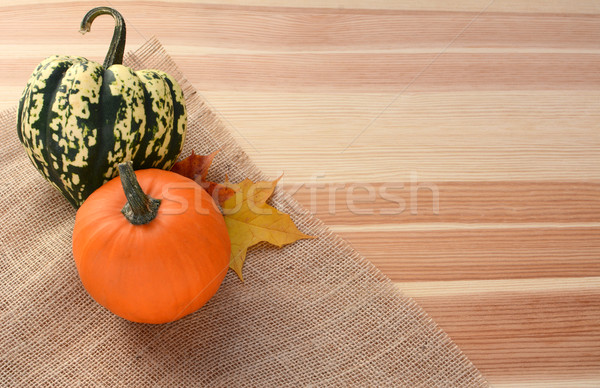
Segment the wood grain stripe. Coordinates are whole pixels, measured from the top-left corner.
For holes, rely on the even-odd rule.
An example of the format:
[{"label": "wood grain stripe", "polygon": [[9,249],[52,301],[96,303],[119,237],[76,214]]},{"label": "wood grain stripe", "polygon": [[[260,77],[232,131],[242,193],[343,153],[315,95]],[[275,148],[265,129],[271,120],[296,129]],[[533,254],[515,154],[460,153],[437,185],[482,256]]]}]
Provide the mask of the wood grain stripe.
[{"label": "wood grain stripe", "polygon": [[369,54],[334,54],[211,55],[189,58],[174,56],[184,71],[203,85],[205,89],[217,89],[234,78],[237,90],[255,89],[294,92],[308,91],[317,87],[325,91],[369,91],[375,89],[381,92],[399,92],[408,87],[411,92],[511,90],[597,90],[600,86],[600,74],[596,71],[600,65],[600,55],[590,54],[575,54],[567,56],[556,54],[468,54],[446,53],[439,57],[435,54],[380,54],[375,58]]},{"label": "wood grain stripe", "polygon": [[448,182],[428,183],[424,182],[356,183],[352,184],[310,183],[301,186],[289,184],[283,187],[297,200],[329,225],[344,225],[360,227],[366,225],[428,223],[548,223],[589,223],[600,222],[600,182],[578,182],[496,181],[492,182]]},{"label": "wood grain stripe", "polygon": [[422,281],[470,280],[571,277],[600,276],[600,228],[518,229],[481,230],[452,230],[401,232],[340,232],[343,237],[395,282]]},{"label": "wood grain stripe", "polygon": [[[336,12],[351,12],[355,10],[383,12],[415,10],[438,11],[442,10],[455,11],[479,12],[488,4],[489,0],[457,0],[450,3],[444,0],[431,0],[426,2],[409,0],[399,1],[380,0],[367,2],[359,0],[346,0],[342,2],[338,0],[290,0],[283,2],[279,0],[228,0],[210,0],[201,2],[213,8],[231,8],[266,7],[277,8],[281,12],[292,11],[302,7],[319,8],[325,10],[329,9]],[[576,7],[570,0],[557,0],[550,2],[538,0],[525,2],[515,0],[507,0],[500,2],[495,2],[486,12],[503,12],[550,13],[595,14],[599,12],[599,7],[597,2],[593,0],[584,0],[578,1]],[[65,0],[4,0],[5,7],[35,4],[43,4],[47,6],[58,4],[66,4]],[[158,0],[136,2],[147,7],[154,4],[169,5],[174,9],[182,9],[186,4],[198,2],[195,0]],[[96,0],[80,0],[79,3],[97,5]]]},{"label": "wood grain stripe", "polygon": [[[141,17],[132,6],[120,8],[132,27],[128,39],[128,47],[133,48],[153,35],[159,36],[173,54],[204,55],[208,50],[225,53],[279,52],[283,53],[320,52],[404,52],[410,54],[428,52],[438,53],[447,46],[449,52],[534,52],[540,50],[548,52],[593,52],[599,50],[598,38],[600,34],[597,17],[553,14],[547,15],[503,14],[480,15],[456,40],[452,41],[476,15],[468,13],[410,12],[382,15],[356,14],[325,14],[321,11],[304,11],[283,17],[278,13],[258,10],[251,12],[233,12],[221,10],[205,10],[197,4],[190,12],[174,14],[167,9],[154,6],[144,14],[159,17],[167,12],[174,18],[181,19],[177,25],[168,23],[150,24],[148,17]],[[76,33],[77,23],[85,7],[74,6],[66,9],[62,7],[47,8],[47,17],[61,16],[72,20],[73,25],[65,24],[52,26],[45,35],[34,34],[23,27],[25,22],[43,22],[43,16],[30,13],[28,8],[15,10],[6,22],[10,28],[0,39],[0,43],[14,46],[6,55],[33,55],[44,49],[53,54],[64,50],[74,55],[83,55],[89,46],[105,45],[112,32],[112,20],[100,18],[94,25],[93,33],[82,36]],[[183,38],[173,32],[178,27],[185,28],[186,34]],[[14,43],[28,34],[27,45],[19,46]],[[30,50],[33,45],[39,48],[34,51]]]},{"label": "wood grain stripe", "polygon": [[[283,181],[295,183],[332,182],[404,182],[407,186],[415,173],[420,181],[557,181],[598,180],[600,176],[598,152],[600,145],[600,93],[596,91],[513,91],[434,93],[405,93],[390,105],[397,93],[300,93],[232,91],[220,92],[203,90],[201,84],[197,84],[199,90],[234,129],[234,134],[264,171],[275,178],[284,173]],[[348,148],[350,142],[357,137],[356,141]]]},{"label": "wood grain stripe", "polygon": [[520,293],[524,292],[528,293],[551,292],[593,291],[600,288],[600,277],[579,277],[575,278],[536,278],[514,279],[453,281],[399,282],[395,282],[396,286],[405,294],[411,297],[418,298],[433,298],[454,296],[457,297],[471,297],[475,295],[492,295],[496,294],[500,295]]},{"label": "wood grain stripe", "polygon": [[599,378],[598,361],[600,357],[600,294],[597,288],[591,289],[584,285],[579,289],[573,287],[562,290],[558,282],[555,290],[520,291],[474,294],[468,296],[444,295],[420,297],[415,295],[416,301],[445,329],[467,355],[492,381],[511,382],[562,380],[575,377],[584,381]]},{"label": "wood grain stripe", "polygon": [[[600,54],[574,54],[566,56],[559,54],[474,54],[446,53],[439,57],[435,54],[380,54],[375,58],[370,54],[327,53],[323,54],[208,55],[191,57],[173,56],[181,68],[191,78],[209,90],[222,89],[234,79],[237,90],[250,90],[258,88],[271,91],[302,92],[318,87],[324,91],[369,91],[375,89],[381,92],[399,92],[408,87],[411,92],[470,91],[505,90],[597,90],[600,86],[600,74],[596,71],[600,65]],[[21,77],[28,71],[13,65],[14,61],[3,59],[0,64],[7,72],[6,77]],[[34,67],[35,60],[29,60]]]}]

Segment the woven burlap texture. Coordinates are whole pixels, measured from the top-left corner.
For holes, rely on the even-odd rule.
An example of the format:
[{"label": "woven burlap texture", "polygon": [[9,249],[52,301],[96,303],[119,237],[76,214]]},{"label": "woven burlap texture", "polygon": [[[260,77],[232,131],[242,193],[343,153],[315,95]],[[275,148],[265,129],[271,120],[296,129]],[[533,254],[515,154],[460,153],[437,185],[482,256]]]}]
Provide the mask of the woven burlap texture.
[{"label": "woven burlap texture", "polygon": [[[256,387],[275,386],[389,386],[465,387],[488,386],[481,374],[414,301],[402,295],[386,277],[281,189],[276,190],[271,203],[279,209],[291,214],[299,229],[318,238],[298,242],[280,249],[266,245],[250,250],[245,267],[245,284],[231,270],[215,297],[199,311],[173,323],[161,325],[136,324],[117,317],[99,305],[87,294],[78,277],[71,250],[71,235],[76,211],[34,169],[17,138],[14,108],[0,116],[0,188],[1,192],[0,215],[0,386],[107,386],[111,387],[188,386]],[[153,39],[126,57],[125,63],[134,68],[157,68],[170,73],[180,81],[186,95],[189,113],[188,134],[182,156],[221,150],[211,169],[210,178],[221,182],[227,176],[233,181],[265,178],[243,151],[209,106],[185,79],[157,40]]]}]

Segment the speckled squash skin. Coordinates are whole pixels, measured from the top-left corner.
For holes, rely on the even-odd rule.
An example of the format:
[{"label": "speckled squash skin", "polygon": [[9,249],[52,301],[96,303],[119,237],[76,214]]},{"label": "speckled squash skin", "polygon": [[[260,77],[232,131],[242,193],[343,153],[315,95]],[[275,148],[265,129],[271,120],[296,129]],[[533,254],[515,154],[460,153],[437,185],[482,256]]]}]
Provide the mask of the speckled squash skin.
[{"label": "speckled squash skin", "polygon": [[[30,78],[20,100],[17,116],[17,129],[19,138],[34,165],[48,181],[56,187],[75,207],[79,207],[92,192],[117,175],[117,165],[124,161],[132,161],[135,170],[149,168],[170,169],[180,154],[185,136],[187,116],[183,93],[177,82],[166,73],[156,70],[145,70],[135,71],[118,63],[105,66],[81,57],[55,55],[46,59],[39,64]],[[123,23],[121,42],[121,51],[124,47],[124,27]],[[112,50],[117,48],[113,38]]]}]

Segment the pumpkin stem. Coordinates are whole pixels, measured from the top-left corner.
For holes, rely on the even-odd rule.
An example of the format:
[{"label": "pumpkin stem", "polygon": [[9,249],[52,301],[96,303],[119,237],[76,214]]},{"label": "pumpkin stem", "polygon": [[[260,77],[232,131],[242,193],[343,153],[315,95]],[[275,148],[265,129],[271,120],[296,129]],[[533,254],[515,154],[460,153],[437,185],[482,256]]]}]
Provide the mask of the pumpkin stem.
[{"label": "pumpkin stem", "polygon": [[145,194],[140,186],[133,169],[132,163],[129,161],[118,165],[119,172],[123,189],[127,199],[127,202],[121,211],[126,218],[134,225],[142,225],[151,222],[157,215],[161,200],[153,198]]},{"label": "pumpkin stem", "polygon": [[126,38],[126,30],[124,18],[122,16],[118,11],[109,7],[98,7],[89,11],[84,17],[81,23],[80,32],[83,34],[90,31],[92,22],[99,16],[105,14],[109,14],[115,19],[115,27],[113,37],[106,57],[103,66],[106,69],[114,64],[122,64]]}]

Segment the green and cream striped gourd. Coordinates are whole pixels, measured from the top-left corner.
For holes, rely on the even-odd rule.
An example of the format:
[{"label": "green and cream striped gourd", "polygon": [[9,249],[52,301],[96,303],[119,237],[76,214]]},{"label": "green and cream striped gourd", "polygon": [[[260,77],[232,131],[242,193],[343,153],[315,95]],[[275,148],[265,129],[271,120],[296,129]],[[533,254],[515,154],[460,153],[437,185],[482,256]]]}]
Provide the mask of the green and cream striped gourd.
[{"label": "green and cream striped gourd", "polygon": [[103,65],[81,57],[67,56],[52,56],[41,62],[31,76],[20,100],[17,119],[18,135],[29,157],[35,166],[75,207],[79,207],[92,192],[118,174],[117,165],[124,161],[132,161],[134,169],[156,168],[170,169],[180,154],[185,136],[187,117],[185,103],[181,88],[171,76],[159,70],[144,70],[136,71],[121,65],[125,43],[125,26],[123,18],[117,11],[107,7],[99,7],[88,12],[81,23],[81,32],[87,32],[96,16],[109,13],[115,20],[115,31],[108,54]]}]

